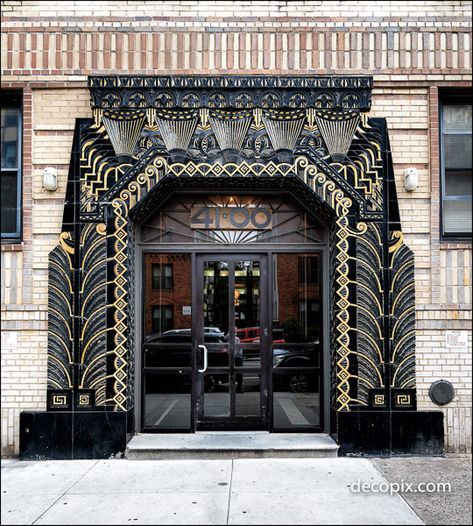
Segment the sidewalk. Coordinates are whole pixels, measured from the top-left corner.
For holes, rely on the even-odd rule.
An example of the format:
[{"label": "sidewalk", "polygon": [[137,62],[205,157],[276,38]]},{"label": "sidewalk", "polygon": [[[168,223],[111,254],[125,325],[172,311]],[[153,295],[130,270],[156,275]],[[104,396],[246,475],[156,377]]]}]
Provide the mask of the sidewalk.
[{"label": "sidewalk", "polygon": [[449,455],[445,458],[441,457],[422,457],[379,459],[372,460],[384,476],[391,482],[399,482],[404,481],[412,483],[415,487],[420,483],[431,483],[438,484],[449,483],[451,487],[451,492],[425,493],[403,493],[402,495],[408,503],[427,525],[466,525],[472,523],[472,455]]},{"label": "sidewalk", "polygon": [[2,524],[77,524],[293,524],[423,524],[420,519],[400,496],[387,493],[354,493],[349,486],[357,482],[380,483],[386,481],[372,461],[365,459],[339,458],[316,459],[156,460],[49,461],[39,462],[2,461]]}]

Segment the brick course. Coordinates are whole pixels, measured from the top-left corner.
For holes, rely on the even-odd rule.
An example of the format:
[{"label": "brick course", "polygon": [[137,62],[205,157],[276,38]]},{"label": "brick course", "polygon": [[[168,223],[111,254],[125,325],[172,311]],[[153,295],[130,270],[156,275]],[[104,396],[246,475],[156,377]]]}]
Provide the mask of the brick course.
[{"label": "brick course", "polygon": [[38,8],[35,3],[18,5],[3,1],[2,18],[2,61],[5,79],[26,74],[38,80],[64,76],[79,77],[91,72],[100,73],[193,73],[197,69],[202,73],[323,73],[367,73],[392,80],[447,80],[453,74],[470,81],[471,56],[470,7],[468,2],[421,2],[407,7],[401,2],[377,2],[375,8],[355,2],[282,2],[264,2],[257,10],[251,2],[222,2],[218,5],[189,2],[121,2],[120,6],[104,2],[95,2],[93,13],[83,9],[82,2],[58,2],[53,9]]}]

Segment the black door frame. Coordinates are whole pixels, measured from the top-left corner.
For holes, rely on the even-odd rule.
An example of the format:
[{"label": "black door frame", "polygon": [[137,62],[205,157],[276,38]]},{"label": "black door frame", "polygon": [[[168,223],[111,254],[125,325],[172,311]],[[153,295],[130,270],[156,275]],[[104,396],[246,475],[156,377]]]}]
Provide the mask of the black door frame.
[{"label": "black door frame", "polygon": [[[267,302],[270,307],[273,302],[271,282],[273,278],[273,257],[280,253],[319,253],[321,264],[319,269],[321,286],[320,293],[322,337],[322,365],[320,373],[320,380],[321,384],[320,397],[321,424],[320,429],[313,432],[330,432],[330,394],[331,384],[329,326],[329,277],[326,271],[329,267],[329,252],[326,243],[308,245],[284,246],[258,246],[233,247],[211,246],[196,246],[188,247],[184,252],[191,255],[193,274],[196,268],[196,259],[201,255],[217,257],[232,254],[240,260],[253,255],[265,255],[268,263],[268,270],[266,279],[267,287]],[[141,351],[144,332],[144,295],[142,300],[136,302],[136,342],[135,365],[137,374],[135,376],[135,432],[139,433],[143,431],[144,396],[142,378],[143,374],[143,367]],[[142,270],[135,275],[136,290],[143,290],[145,277],[144,266],[144,258],[146,254],[182,254],[183,250],[169,244],[160,246],[142,244],[138,243],[135,253],[135,268]],[[268,425],[266,429],[271,432],[280,432],[273,429],[273,408],[272,371],[269,370],[267,384],[269,389],[268,404]],[[196,401],[194,396],[191,392],[191,427],[187,432],[196,433],[196,424],[195,413]],[[269,335],[271,338],[273,329],[272,316],[269,316]],[[192,294],[195,299],[196,280],[192,279]],[[308,431],[292,429],[286,431],[292,433]],[[197,307],[193,301],[192,307],[193,313]]]},{"label": "black door frame", "polygon": [[[192,315],[193,355],[192,369],[193,383],[192,395],[193,399],[192,409],[193,413],[194,431],[205,430],[269,430],[269,425],[270,363],[269,356],[270,334],[268,280],[269,276],[268,267],[268,254],[259,252],[249,253],[215,251],[198,254],[193,260],[192,303]],[[260,322],[260,366],[259,371],[252,370],[242,367],[241,374],[248,372],[258,372],[260,376],[260,418],[244,416],[216,417],[205,416],[205,396],[204,373],[199,372],[202,362],[202,354],[199,350],[199,346],[204,344],[203,286],[204,281],[203,267],[204,261],[228,261],[230,265],[228,295],[229,320],[233,320],[235,316],[234,302],[231,301],[235,285],[234,263],[241,260],[258,261],[260,265],[259,298]],[[211,372],[229,375],[230,413],[234,416],[236,400],[235,387],[234,349],[233,340],[235,336],[234,331],[234,324],[230,323],[229,367],[211,368]]]}]

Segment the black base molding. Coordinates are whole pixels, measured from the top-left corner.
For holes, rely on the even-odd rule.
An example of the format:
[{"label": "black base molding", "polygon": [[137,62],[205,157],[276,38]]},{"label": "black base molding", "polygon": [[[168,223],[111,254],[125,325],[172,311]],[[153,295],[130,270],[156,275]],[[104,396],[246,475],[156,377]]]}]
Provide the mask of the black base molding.
[{"label": "black base molding", "polygon": [[364,411],[342,412],[336,413],[337,425],[337,440],[340,446],[339,456],[385,456],[408,455],[438,456],[444,454],[444,437],[443,412],[439,411]]},{"label": "black base molding", "polygon": [[20,460],[55,460],[78,459],[100,459],[121,456],[125,451],[127,440],[126,434],[127,416],[126,412],[94,411],[50,411],[46,412],[20,412]]},{"label": "black base molding", "polygon": [[[93,411],[49,411],[47,412],[21,412],[20,417],[20,460],[31,460],[103,459],[122,456],[125,451],[128,440],[133,434],[127,412]],[[408,455],[438,456],[444,454],[444,436],[443,413],[439,411],[402,411],[368,411],[332,412],[335,425],[331,432],[336,433],[340,456],[385,456]]]}]

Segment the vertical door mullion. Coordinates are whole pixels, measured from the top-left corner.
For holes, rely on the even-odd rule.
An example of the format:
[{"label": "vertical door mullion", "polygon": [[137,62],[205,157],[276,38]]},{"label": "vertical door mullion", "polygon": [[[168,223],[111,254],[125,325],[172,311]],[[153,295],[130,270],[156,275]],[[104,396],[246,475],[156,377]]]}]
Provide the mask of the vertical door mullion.
[{"label": "vertical door mullion", "polygon": [[235,337],[236,339],[235,325],[235,260],[232,259],[228,261],[229,271],[228,296],[229,344],[229,383],[230,405],[230,416],[233,418],[236,414],[236,404],[235,381]]},{"label": "vertical door mullion", "polygon": [[274,291],[274,282],[277,278],[277,274],[275,271],[275,259],[278,256],[272,252],[267,253],[267,266],[268,272],[266,281],[267,285],[268,324],[269,331],[269,336],[267,346],[267,360],[264,375],[267,379],[268,391],[267,401],[268,405],[268,415],[267,429],[271,432],[273,429],[273,405],[274,401],[273,386],[273,335],[274,303],[275,299],[273,295]]},{"label": "vertical door mullion", "polygon": [[270,335],[269,318],[269,310],[271,305],[268,301],[268,257],[263,255],[260,259],[260,274],[259,287],[260,293],[258,297],[259,304],[258,307],[260,315],[260,406],[260,416],[262,423],[267,430],[268,427],[268,406],[269,384],[268,364]]},{"label": "vertical door mullion", "polygon": [[319,263],[318,274],[319,300],[319,314],[318,321],[320,329],[319,330],[319,368],[318,373],[319,401],[320,423],[320,427],[322,431],[324,430],[325,412],[325,399],[324,394],[325,381],[323,373],[324,371],[325,358],[324,353],[324,344],[326,336],[325,332],[324,315],[326,300],[325,296],[326,288],[323,282],[325,260],[323,252],[318,252],[318,259]]},{"label": "vertical door mullion", "polygon": [[198,422],[201,422],[204,415],[204,373],[199,373],[200,363],[199,364],[200,354],[198,345],[203,344],[203,336],[204,332],[203,327],[203,257],[199,256],[194,258],[195,264],[195,272],[193,272],[192,287],[192,351],[193,387],[192,391],[193,399],[193,411],[196,430],[198,426]]}]

